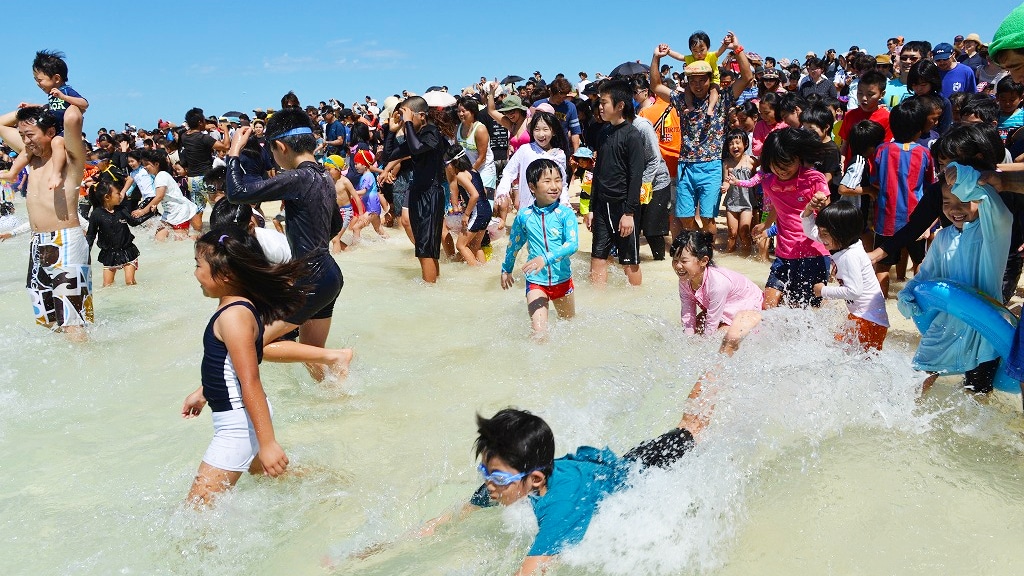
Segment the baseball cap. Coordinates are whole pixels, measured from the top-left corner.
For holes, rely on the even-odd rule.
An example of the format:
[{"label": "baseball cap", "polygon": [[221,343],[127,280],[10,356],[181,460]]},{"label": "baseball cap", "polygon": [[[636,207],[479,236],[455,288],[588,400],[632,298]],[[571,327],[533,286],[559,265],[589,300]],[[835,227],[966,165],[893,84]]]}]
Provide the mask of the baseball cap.
[{"label": "baseball cap", "polygon": [[695,75],[712,74],[712,70],[711,66],[707,61],[699,60],[685,66],[684,73],[688,76]]},{"label": "baseball cap", "polygon": [[946,60],[952,57],[953,51],[953,46],[948,43],[940,43],[934,47],[933,52],[933,56],[934,60]]},{"label": "baseball cap", "polygon": [[817,57],[815,52],[811,51],[808,51],[805,56],[806,58]]}]

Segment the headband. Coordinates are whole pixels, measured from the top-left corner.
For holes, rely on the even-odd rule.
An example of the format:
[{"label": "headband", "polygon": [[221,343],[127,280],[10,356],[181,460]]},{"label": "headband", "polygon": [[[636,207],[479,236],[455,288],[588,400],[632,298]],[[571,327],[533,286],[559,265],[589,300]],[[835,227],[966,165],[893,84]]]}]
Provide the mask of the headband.
[{"label": "headband", "polygon": [[281,134],[275,136],[270,139],[275,140],[291,136],[307,134],[312,134],[312,129],[308,127],[299,127],[287,131]]},{"label": "headband", "polygon": [[466,156],[466,152],[464,148],[454,157],[450,160],[446,162],[445,163],[446,166],[449,165],[456,160]]}]

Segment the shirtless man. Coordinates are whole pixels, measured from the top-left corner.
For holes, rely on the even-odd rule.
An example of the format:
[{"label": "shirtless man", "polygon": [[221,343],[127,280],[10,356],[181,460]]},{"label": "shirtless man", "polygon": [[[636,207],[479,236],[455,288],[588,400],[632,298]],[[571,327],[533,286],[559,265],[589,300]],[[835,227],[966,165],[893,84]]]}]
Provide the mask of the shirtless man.
[{"label": "shirtless man", "polygon": [[28,107],[0,116],[0,138],[19,153],[26,149],[32,156],[26,204],[29,219],[27,225],[8,233],[0,234],[0,241],[31,229],[32,235],[29,257],[29,274],[27,288],[32,301],[37,324],[65,333],[70,340],[81,341],[86,338],[85,326],[93,322],[92,285],[89,247],[81,227],[77,207],[86,154],[82,136],[82,112],[77,106],[69,105],[64,116],[64,134],[67,159],[61,178],[63,184],[50,191],[45,184],[51,180],[53,168],[51,142],[59,130],[56,118],[44,107]]}]

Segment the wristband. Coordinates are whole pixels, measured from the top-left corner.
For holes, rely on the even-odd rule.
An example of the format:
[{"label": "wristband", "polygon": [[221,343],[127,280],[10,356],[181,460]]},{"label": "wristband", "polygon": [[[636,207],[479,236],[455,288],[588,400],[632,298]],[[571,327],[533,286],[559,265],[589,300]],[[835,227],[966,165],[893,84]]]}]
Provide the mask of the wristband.
[{"label": "wristband", "polygon": [[744,52],[745,48],[741,45],[740,45],[733,49],[733,51],[736,55],[737,54]]},{"label": "wristband", "polygon": [[766,237],[772,238],[778,235],[778,228],[777,224],[774,224],[768,228],[765,232]]}]

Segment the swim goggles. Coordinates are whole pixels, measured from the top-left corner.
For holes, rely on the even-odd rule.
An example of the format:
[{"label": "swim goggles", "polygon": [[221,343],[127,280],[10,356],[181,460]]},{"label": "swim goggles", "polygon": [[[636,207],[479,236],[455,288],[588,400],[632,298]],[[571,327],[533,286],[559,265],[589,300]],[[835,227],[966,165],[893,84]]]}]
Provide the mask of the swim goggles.
[{"label": "swim goggles", "polygon": [[483,464],[479,464],[478,469],[482,476],[485,482],[493,483],[499,486],[506,486],[521,480],[530,474],[535,470],[513,474],[507,472],[495,471],[488,473],[487,469]]}]

